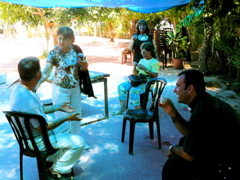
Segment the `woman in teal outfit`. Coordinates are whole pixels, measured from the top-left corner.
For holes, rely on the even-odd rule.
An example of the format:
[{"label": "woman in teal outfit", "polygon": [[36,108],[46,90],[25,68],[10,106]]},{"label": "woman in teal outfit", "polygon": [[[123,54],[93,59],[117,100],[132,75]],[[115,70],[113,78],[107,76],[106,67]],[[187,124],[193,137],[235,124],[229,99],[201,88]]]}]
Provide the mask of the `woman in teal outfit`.
[{"label": "woman in teal outfit", "polygon": [[[156,78],[158,75],[160,67],[160,65],[159,61],[154,58],[153,57],[154,52],[154,48],[153,44],[149,42],[146,42],[141,45],[140,50],[141,48],[141,53],[143,57],[136,66],[136,70],[138,71],[138,74],[142,74],[149,77],[150,78]],[[120,103],[120,109],[117,111],[112,113],[112,115],[124,114],[123,113],[126,108],[127,96],[128,91],[130,91],[129,94],[132,105],[137,109],[141,108],[140,107],[140,94],[142,94],[145,92],[145,88],[147,83],[143,83],[136,87],[132,87],[130,82],[129,81],[125,81],[118,86],[118,91]]]}]

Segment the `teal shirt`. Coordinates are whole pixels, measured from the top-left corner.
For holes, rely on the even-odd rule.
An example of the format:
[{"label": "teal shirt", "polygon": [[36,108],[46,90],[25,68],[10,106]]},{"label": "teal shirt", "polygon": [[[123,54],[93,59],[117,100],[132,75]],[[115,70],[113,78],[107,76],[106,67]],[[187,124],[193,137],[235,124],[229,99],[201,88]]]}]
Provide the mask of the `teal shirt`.
[{"label": "teal shirt", "polygon": [[[147,60],[143,58],[143,59],[140,60],[139,63],[140,64],[144,65],[148,70],[155,73],[159,73],[160,68],[160,64],[158,60],[154,58]],[[140,69],[137,67],[135,68],[139,71],[139,75],[140,73],[146,75],[148,74],[144,71],[145,70]]]}]

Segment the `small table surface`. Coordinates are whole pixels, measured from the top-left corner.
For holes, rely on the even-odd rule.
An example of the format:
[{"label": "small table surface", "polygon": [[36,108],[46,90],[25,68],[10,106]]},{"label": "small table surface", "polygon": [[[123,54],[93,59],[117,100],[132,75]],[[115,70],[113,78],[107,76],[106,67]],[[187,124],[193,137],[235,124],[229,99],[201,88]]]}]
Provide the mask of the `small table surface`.
[{"label": "small table surface", "polygon": [[[100,72],[94,71],[89,71],[90,78],[92,82],[94,82],[110,76],[110,74]],[[52,72],[48,79],[46,80],[47,82],[52,83],[52,81],[54,77],[54,73]]]},{"label": "small table surface", "polygon": [[110,74],[99,72],[93,71],[89,71],[91,81],[96,81],[103,78],[111,76],[110,75]]}]

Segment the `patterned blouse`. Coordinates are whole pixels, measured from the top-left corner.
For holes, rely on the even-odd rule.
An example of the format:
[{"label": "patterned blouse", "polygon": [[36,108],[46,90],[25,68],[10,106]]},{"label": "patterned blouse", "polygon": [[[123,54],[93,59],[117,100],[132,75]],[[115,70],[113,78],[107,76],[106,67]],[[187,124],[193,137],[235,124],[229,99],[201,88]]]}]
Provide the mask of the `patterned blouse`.
[{"label": "patterned blouse", "polygon": [[49,62],[55,66],[54,78],[53,83],[60,87],[69,89],[78,86],[79,82],[79,75],[78,77],[79,66],[77,62],[77,54],[74,50],[72,45],[70,45],[70,50],[69,52],[65,52],[61,51],[60,47],[57,45],[51,50],[47,58],[47,62]]}]

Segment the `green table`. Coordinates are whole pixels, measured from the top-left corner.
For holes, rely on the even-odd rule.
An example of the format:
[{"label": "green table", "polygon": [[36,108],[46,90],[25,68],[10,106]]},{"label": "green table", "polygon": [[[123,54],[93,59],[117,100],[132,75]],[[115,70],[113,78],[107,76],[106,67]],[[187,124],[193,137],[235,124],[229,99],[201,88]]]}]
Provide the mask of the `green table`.
[{"label": "green table", "polygon": [[99,72],[93,71],[89,71],[90,76],[92,84],[93,83],[103,82],[104,84],[104,97],[105,113],[105,118],[109,118],[108,103],[108,93],[107,78],[108,76],[109,78],[110,74]]},{"label": "green table", "polygon": [[[93,71],[89,71],[90,76],[92,84],[93,83],[103,82],[104,84],[104,101],[105,111],[105,115],[104,119],[107,118],[109,118],[108,103],[108,94],[107,77],[111,76],[110,75],[110,74],[99,72]],[[52,83],[52,81],[54,77],[54,73],[51,73],[50,77],[46,80],[47,82]]]}]

